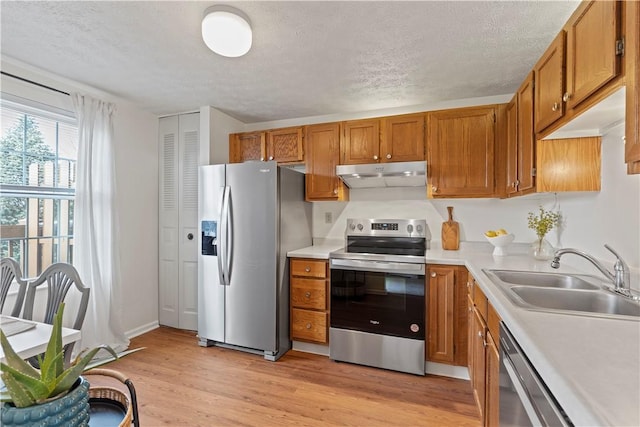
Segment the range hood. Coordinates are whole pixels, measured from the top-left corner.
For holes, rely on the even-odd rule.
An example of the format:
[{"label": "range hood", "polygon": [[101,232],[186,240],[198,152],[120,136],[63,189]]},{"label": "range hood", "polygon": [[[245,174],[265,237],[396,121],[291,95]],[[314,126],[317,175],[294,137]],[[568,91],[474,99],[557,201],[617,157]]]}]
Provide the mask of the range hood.
[{"label": "range hood", "polygon": [[336,168],[336,173],[348,187],[353,189],[358,188],[404,187],[426,186],[426,161],[417,161],[415,162],[400,162],[348,165],[338,165]]}]

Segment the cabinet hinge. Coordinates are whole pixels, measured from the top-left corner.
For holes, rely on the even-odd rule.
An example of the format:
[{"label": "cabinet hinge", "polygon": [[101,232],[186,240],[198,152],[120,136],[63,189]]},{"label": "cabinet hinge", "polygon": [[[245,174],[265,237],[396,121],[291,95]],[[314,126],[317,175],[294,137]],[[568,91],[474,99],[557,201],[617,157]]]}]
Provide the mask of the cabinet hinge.
[{"label": "cabinet hinge", "polygon": [[624,48],[625,44],[624,37],[615,41],[615,54],[620,56],[624,56]]},{"label": "cabinet hinge", "polygon": [[535,177],[537,172],[536,169],[537,168],[532,168],[531,172],[531,176],[534,176]]}]

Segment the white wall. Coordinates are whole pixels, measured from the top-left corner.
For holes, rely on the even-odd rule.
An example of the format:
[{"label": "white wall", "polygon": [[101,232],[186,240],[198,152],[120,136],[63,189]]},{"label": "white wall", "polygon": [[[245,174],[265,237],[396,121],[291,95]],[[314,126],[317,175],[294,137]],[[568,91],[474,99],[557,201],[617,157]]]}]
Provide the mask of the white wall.
[{"label": "white wall", "polygon": [[229,133],[243,132],[245,124],[240,121],[210,106],[204,106],[200,108],[200,157],[201,165],[229,163]]},{"label": "white wall", "polygon": [[[118,217],[120,228],[118,239],[123,291],[122,326],[128,334],[135,334],[157,325],[158,318],[158,120],[156,116],[141,110],[126,100],[19,62],[10,58],[2,57],[2,67],[4,71],[68,92],[78,91],[117,104],[114,119],[114,131]],[[70,97],[2,76],[2,91],[47,105],[72,111]]]}]

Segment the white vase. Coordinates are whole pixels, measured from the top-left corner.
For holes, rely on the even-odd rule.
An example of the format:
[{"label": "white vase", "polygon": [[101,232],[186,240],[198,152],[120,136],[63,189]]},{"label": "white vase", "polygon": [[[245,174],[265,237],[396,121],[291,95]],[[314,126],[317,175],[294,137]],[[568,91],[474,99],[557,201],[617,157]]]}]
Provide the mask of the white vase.
[{"label": "white vase", "polygon": [[531,243],[530,249],[529,251],[530,255],[539,260],[549,260],[553,258],[555,251],[554,247],[550,244],[546,238],[542,237]]}]

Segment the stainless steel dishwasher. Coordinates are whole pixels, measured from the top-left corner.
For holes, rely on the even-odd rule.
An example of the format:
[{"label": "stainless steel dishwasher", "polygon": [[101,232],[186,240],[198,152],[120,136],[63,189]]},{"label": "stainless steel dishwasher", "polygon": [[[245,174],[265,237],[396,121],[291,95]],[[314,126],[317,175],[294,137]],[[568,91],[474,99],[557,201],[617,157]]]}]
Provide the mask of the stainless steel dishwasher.
[{"label": "stainless steel dishwasher", "polygon": [[500,395],[499,399],[500,415],[500,427],[519,426],[574,426],[545,385],[505,325],[501,322],[500,327]]}]

